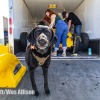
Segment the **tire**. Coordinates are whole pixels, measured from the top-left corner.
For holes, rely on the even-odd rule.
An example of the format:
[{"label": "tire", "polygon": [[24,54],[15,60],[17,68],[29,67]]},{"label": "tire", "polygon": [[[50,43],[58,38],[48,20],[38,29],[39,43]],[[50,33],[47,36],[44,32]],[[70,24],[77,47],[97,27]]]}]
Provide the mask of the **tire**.
[{"label": "tire", "polygon": [[[74,32],[73,37],[77,37],[76,40],[75,52],[73,53],[78,53],[79,49],[80,41],[78,37],[77,38],[78,34],[76,32],[75,34]],[[74,44],[75,38],[73,38],[73,50],[74,48]]]},{"label": "tire", "polygon": [[26,36],[29,34],[26,32],[22,32],[20,36],[21,49],[21,51],[25,52],[27,44],[27,41]]},{"label": "tire", "polygon": [[87,33],[81,33],[82,44],[81,51],[87,51],[88,50],[89,42],[89,37]]}]

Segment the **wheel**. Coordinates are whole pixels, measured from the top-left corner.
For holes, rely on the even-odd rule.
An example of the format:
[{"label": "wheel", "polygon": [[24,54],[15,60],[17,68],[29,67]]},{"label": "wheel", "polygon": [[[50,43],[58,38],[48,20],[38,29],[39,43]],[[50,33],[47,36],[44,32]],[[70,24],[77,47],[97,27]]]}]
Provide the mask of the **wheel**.
[{"label": "wheel", "polygon": [[77,37],[76,40],[76,46],[74,46],[75,38],[73,38],[73,50],[74,52],[72,53],[78,53],[79,49],[79,47],[80,41],[78,36],[77,38],[78,34],[76,33],[75,33],[71,36],[76,37]]},{"label": "wheel", "polygon": [[20,36],[21,49],[23,52],[26,50],[27,42],[26,36],[29,34],[26,32],[22,32]]},{"label": "wheel", "polygon": [[87,33],[81,33],[82,44],[81,51],[87,51],[88,50],[89,42],[89,37]]}]

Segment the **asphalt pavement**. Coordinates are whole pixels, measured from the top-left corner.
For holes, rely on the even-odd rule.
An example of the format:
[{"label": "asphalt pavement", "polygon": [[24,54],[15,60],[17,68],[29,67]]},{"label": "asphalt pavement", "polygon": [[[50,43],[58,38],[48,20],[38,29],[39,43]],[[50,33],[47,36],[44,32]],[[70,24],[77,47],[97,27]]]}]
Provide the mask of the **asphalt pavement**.
[{"label": "asphalt pavement", "polygon": [[[24,95],[26,94],[21,95],[17,94],[15,95],[9,94],[11,95],[4,94],[6,95],[0,94],[0,100],[100,100],[100,61],[98,60],[66,60],[64,61],[51,61],[51,63],[49,67],[48,76],[49,88],[51,93],[48,97],[44,92],[44,80],[42,71],[41,67],[38,67],[35,71],[35,78],[38,90],[40,94],[39,97],[36,97],[32,94]],[[24,76],[18,85],[15,89],[10,89],[13,90],[24,89],[28,90],[32,90],[32,88],[29,75],[29,71],[27,70]],[[23,65],[26,65],[25,61],[21,61]],[[5,90],[5,88],[0,88],[0,90]]]}]

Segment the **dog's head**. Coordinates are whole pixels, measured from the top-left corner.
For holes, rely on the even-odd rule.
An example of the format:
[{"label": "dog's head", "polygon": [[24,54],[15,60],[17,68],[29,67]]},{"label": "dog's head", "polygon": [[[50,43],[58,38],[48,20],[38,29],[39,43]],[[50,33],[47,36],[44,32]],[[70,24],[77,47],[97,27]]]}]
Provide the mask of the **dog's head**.
[{"label": "dog's head", "polygon": [[39,26],[32,30],[27,36],[28,41],[32,44],[31,45],[36,47],[38,52],[41,53],[46,53],[49,47],[52,46],[53,48],[53,46],[57,41],[58,40],[56,36],[55,36],[53,31],[47,26],[45,26],[39,25]]}]

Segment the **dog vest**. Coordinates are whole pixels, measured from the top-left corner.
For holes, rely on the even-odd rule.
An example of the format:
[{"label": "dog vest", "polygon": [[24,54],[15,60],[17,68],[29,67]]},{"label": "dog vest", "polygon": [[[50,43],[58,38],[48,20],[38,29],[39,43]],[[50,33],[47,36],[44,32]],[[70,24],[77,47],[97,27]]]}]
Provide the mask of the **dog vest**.
[{"label": "dog vest", "polygon": [[[43,65],[49,56],[49,54],[47,57],[43,57],[41,58],[37,56],[32,52],[32,54],[36,59],[38,62],[39,67],[40,66]],[[31,49],[36,49],[34,45],[33,47],[31,44]]]},{"label": "dog vest", "polygon": [[43,65],[49,56],[49,54],[46,58],[44,57],[41,58],[37,56],[32,52],[33,56],[35,57],[38,62],[39,66]]}]

